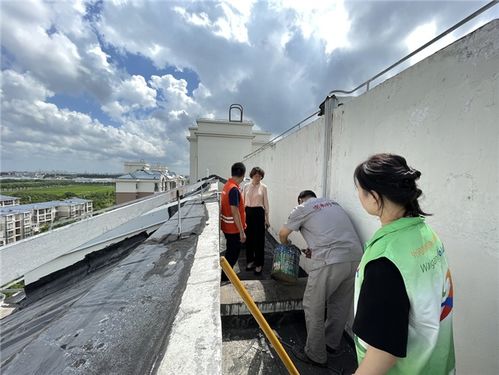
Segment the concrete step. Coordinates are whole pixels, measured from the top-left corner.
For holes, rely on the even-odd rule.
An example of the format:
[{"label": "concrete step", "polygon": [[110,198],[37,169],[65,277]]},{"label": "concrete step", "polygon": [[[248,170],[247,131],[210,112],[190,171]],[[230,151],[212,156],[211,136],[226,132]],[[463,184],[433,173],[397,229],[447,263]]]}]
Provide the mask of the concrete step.
[{"label": "concrete step", "polygon": [[[297,283],[290,285],[274,280],[245,280],[241,281],[251,296],[262,313],[270,313],[290,311],[303,310],[302,301],[307,278],[299,278]],[[231,283],[221,286],[220,296],[221,312],[221,316],[230,316],[251,315],[242,299],[237,292],[233,285]]]}]

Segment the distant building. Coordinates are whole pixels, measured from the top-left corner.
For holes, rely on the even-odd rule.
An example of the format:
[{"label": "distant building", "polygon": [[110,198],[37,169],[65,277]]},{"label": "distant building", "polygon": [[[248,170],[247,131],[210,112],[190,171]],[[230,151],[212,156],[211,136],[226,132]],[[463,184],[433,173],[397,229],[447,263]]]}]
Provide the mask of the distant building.
[{"label": "distant building", "polygon": [[35,203],[0,207],[0,246],[15,242],[40,232],[43,226],[50,226],[56,219],[66,219],[90,216],[93,211],[93,204],[91,200],[76,198],[66,199],[66,200]]},{"label": "distant building", "polygon": [[190,134],[187,138],[190,144],[190,179],[191,183],[208,175],[215,174],[226,178],[230,172],[230,166],[235,162],[242,161],[244,157],[265,144],[270,141],[271,133],[253,130],[254,123],[250,121],[243,121],[242,116],[242,107],[240,107],[241,115],[239,121],[231,120],[229,115],[229,120],[218,120],[201,118],[196,120],[197,126],[189,128]]},{"label": "distant building", "polygon": [[151,165],[147,163],[143,160],[139,160],[141,161],[128,161],[124,162],[124,171],[125,173],[129,173],[134,172],[140,170],[149,170]]},{"label": "distant building", "polygon": [[10,206],[19,205],[20,203],[20,198],[16,197],[9,196],[0,194],[0,207]]},{"label": "distant building", "polygon": [[75,218],[90,215],[93,211],[93,201],[79,198],[71,198],[60,202],[60,204],[56,207],[57,211],[57,218],[66,219],[71,218]]},{"label": "distant building", "polygon": [[31,210],[19,205],[1,208],[0,209],[0,246],[12,243],[23,239],[32,235]]},{"label": "distant building", "polygon": [[[124,162],[125,174],[119,177],[115,180],[116,186],[116,204],[120,204],[151,195],[173,189],[179,186],[185,185],[185,178],[177,175],[173,172],[168,171],[167,167],[159,164],[152,167],[144,161],[138,162]],[[133,168],[141,168],[132,171]]]},{"label": "distant building", "polygon": [[24,205],[22,206],[31,210],[31,215],[32,229],[33,233],[37,233],[46,225],[50,226],[56,219],[57,211],[57,204],[61,201],[50,201],[48,202],[43,202]]}]

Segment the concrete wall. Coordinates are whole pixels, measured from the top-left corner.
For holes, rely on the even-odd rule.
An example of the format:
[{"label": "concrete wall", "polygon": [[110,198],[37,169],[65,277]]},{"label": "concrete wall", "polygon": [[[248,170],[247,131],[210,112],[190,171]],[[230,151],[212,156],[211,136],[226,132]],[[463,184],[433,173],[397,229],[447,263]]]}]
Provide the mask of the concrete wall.
[{"label": "concrete wall", "polygon": [[[445,244],[455,283],[454,316],[458,374],[499,374],[499,363],[491,351],[499,346],[499,326],[496,321],[499,314],[499,233],[498,229],[499,195],[499,104],[499,20],[495,20],[381,84],[372,90],[341,105],[333,113],[332,142],[329,196],[339,201],[351,216],[363,240],[367,240],[379,226],[379,222],[365,213],[358,202],[352,176],[355,166],[373,153],[388,152],[403,154],[411,165],[423,172],[419,183],[424,195],[421,201],[423,209],[435,214],[427,220],[437,231]],[[323,155],[319,150],[324,142],[309,135],[323,128],[323,119],[245,161],[248,166],[261,164],[268,174],[264,180],[269,186],[272,229],[278,230],[296,199],[296,194],[300,186],[321,187]],[[272,160],[281,160],[280,164],[272,165]]]},{"label": "concrete wall", "polygon": [[198,168],[199,174],[198,178],[206,176],[206,171],[209,170],[209,174],[215,174],[224,177],[230,177],[230,168],[233,163],[240,161],[242,161],[243,157],[251,152],[251,140],[242,138],[207,137],[198,137]]},{"label": "concrete wall", "polygon": [[230,168],[233,163],[242,160],[244,156],[253,151],[256,147],[265,144],[270,138],[271,134],[259,131],[252,132],[253,122],[231,122],[224,120],[197,119],[198,128],[189,128],[190,134],[187,138],[190,143],[190,177],[191,181],[195,181],[200,178],[213,174],[224,177],[228,177],[230,173]]},{"label": "concrete wall", "polygon": [[138,184],[138,190],[136,190],[140,193],[154,193],[155,189],[155,184],[157,184],[159,190],[160,188],[161,190],[161,182],[160,180],[156,180],[154,181],[140,181]]},{"label": "concrete wall", "polygon": [[197,181],[198,177],[199,178],[206,175],[199,174],[197,165],[198,155],[198,151],[197,138],[194,134],[194,130],[190,129],[190,136],[188,137],[187,138],[189,142],[190,146],[190,156],[189,161],[190,159],[189,179],[191,183]]},{"label": "concrete wall", "polygon": [[[270,219],[272,226],[270,230],[275,235],[278,231],[281,224],[285,222],[291,210],[297,203],[297,197],[300,191],[307,189],[314,190],[318,195],[322,189],[322,179],[324,148],[324,119],[320,118],[312,125],[308,126],[289,136],[284,140],[244,160],[248,172],[255,166],[261,167],[265,172],[264,182],[268,187],[270,211]],[[295,243],[300,246],[305,246],[301,236],[293,233],[290,238]]]},{"label": "concrete wall", "polygon": [[122,181],[116,180],[116,192],[119,193],[135,193],[137,190],[137,181],[133,180],[134,181]]}]

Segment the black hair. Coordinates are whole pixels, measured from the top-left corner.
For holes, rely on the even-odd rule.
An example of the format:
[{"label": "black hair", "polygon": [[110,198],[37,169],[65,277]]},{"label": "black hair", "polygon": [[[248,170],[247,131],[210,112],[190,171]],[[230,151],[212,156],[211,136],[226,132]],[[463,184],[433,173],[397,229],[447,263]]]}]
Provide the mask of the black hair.
[{"label": "black hair", "polygon": [[242,162],[237,162],[233,164],[231,168],[231,176],[236,177],[244,177],[246,171],[246,167],[245,166]]},{"label": "black hair", "polygon": [[297,199],[298,199],[298,203],[300,203],[299,200],[302,199],[309,197],[314,198],[316,198],[317,197],[315,193],[313,191],[309,190],[305,190],[301,192],[300,192]]},{"label": "black hair", "polygon": [[421,172],[408,166],[405,158],[398,155],[384,153],[380,153],[372,156],[367,160],[357,166],[354,173],[354,180],[356,184],[374,196],[372,192],[376,192],[379,196],[379,201],[376,199],[382,210],[384,206],[384,198],[401,205],[405,208],[405,217],[431,216],[420,209],[418,199],[423,192],[417,187],[416,181],[421,177]]},{"label": "black hair", "polygon": [[250,179],[251,178],[256,174],[259,174],[263,180],[265,174],[264,170],[259,167],[253,167],[249,175]]}]

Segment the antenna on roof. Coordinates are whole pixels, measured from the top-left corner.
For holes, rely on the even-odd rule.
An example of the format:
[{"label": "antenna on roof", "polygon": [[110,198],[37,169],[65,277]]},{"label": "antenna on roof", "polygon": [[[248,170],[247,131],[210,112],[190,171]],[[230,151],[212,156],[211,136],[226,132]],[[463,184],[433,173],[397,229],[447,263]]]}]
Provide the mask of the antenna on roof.
[{"label": "antenna on roof", "polygon": [[[231,104],[229,110],[229,122],[243,122],[243,109],[242,105],[238,104]],[[232,120],[232,110],[234,109],[239,110],[240,114],[240,119],[238,120]]]}]

